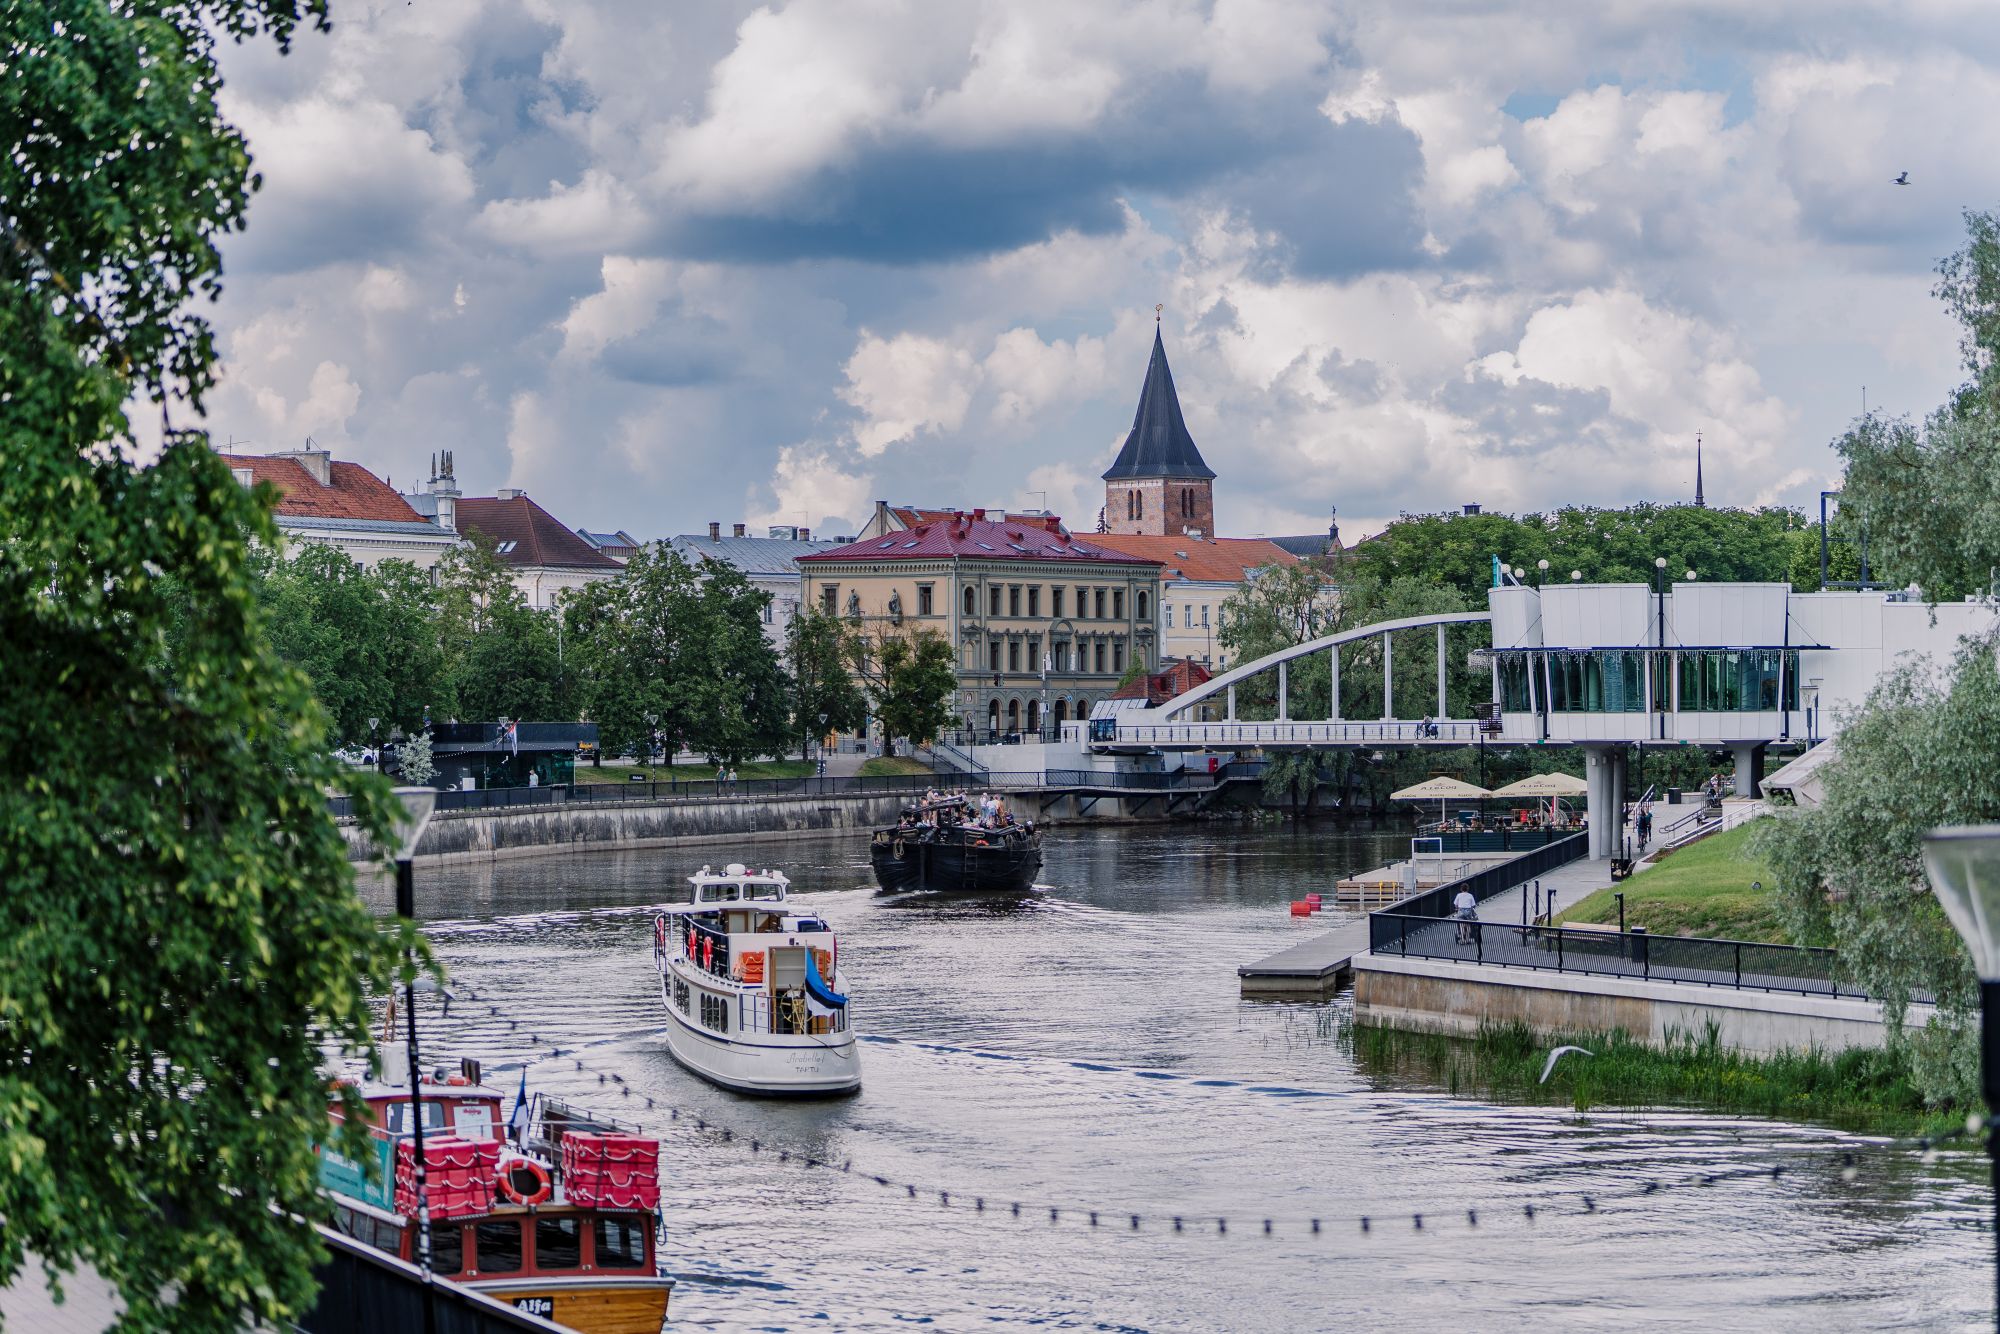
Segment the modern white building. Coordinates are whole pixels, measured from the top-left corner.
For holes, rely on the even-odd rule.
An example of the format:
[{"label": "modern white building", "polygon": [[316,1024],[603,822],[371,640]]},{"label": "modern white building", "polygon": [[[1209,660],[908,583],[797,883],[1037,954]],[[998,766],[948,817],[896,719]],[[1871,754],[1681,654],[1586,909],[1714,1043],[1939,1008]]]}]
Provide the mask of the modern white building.
[{"label": "modern white building", "polygon": [[[1862,702],[1885,670],[1906,654],[1947,662],[1965,636],[1992,629],[2000,610],[1978,601],[1933,606],[1899,593],[1876,591],[1795,592],[1784,583],[1663,582],[1659,591],[1642,584],[1506,586],[1489,591],[1493,648],[1494,698],[1500,702],[1503,741],[1575,745],[1586,749],[1592,809],[1616,809],[1610,793],[1623,792],[1628,744],[1693,745],[1727,750],[1734,756],[1737,791],[1756,791],[1765,746],[1789,742],[1811,744],[1835,734],[1845,713]],[[1616,837],[1613,822],[1600,822],[1605,838]]]}]

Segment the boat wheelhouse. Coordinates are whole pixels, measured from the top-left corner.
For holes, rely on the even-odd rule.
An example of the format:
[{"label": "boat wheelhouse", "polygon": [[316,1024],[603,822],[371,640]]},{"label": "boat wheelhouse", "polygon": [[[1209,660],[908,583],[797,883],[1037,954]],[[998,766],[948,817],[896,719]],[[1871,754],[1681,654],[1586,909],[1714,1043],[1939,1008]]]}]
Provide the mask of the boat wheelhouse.
[{"label": "boat wheelhouse", "polygon": [[718,874],[706,866],[690,878],[690,901],[667,908],[655,921],[654,957],[668,1019],[666,1038],[670,1054],[693,1073],[731,1091],[768,1096],[820,1096],[850,1093],[860,1086],[860,1066],[835,934],[820,916],[794,908],[788,901],[789,880],[781,873],[732,863]]},{"label": "boat wheelhouse", "polygon": [[[674,1281],[662,1274],[659,1256],[658,1142],[634,1128],[537,1093],[529,1105],[519,1140],[510,1139],[501,1112],[507,1094],[480,1081],[479,1063],[467,1060],[458,1073],[426,1072],[420,1085],[430,1225],[430,1270],[438,1276],[587,1334],[660,1334]],[[414,1172],[415,1155],[412,1092],[407,1083],[367,1082],[357,1088],[365,1104],[371,1157],[363,1162],[345,1156],[331,1140],[319,1146],[321,1182],[334,1201],[336,1230],[410,1263],[420,1263]]]}]

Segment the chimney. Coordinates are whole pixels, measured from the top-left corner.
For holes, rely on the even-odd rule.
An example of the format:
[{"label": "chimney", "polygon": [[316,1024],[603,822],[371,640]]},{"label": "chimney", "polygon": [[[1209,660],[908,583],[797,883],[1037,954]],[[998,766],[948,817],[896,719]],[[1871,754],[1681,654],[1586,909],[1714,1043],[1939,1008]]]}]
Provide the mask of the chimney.
[{"label": "chimney", "polygon": [[797,540],[802,542],[811,540],[811,533],[809,528],[803,527],[797,528]]},{"label": "chimney", "polygon": [[893,530],[889,512],[889,506],[886,500],[878,499],[875,503],[875,514],[872,526],[876,529],[876,536],[884,535]]},{"label": "chimney", "polygon": [[502,488],[496,491],[496,499],[503,501],[511,501],[525,497],[525,491],[518,488]]},{"label": "chimney", "polygon": [[986,516],[987,511],[982,507],[975,507],[971,513],[971,518],[976,521],[984,521]]},{"label": "chimney", "polygon": [[719,521],[710,521],[708,524],[708,537],[712,540],[718,540],[720,537],[720,525]]},{"label": "chimney", "polygon": [[1469,516],[1478,515],[1482,512],[1480,503],[1467,503],[1462,506],[1463,515]]},{"label": "chimney", "polygon": [[736,538],[742,538],[746,536],[746,524],[740,522],[732,525],[732,536]]},{"label": "chimney", "polygon": [[[330,451],[309,448],[301,450],[280,452],[277,456],[294,460],[322,486],[331,486],[330,467]],[[309,437],[307,444],[313,444]]]}]

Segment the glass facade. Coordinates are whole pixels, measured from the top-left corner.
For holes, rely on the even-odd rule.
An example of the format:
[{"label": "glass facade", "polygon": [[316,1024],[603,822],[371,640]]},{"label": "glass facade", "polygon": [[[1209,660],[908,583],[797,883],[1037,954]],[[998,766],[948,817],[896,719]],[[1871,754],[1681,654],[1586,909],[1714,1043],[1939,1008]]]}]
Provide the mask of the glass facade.
[{"label": "glass facade", "polygon": [[1796,650],[1763,649],[1695,650],[1679,654],[1679,709],[1684,712],[1742,712],[1790,710],[1798,709],[1798,654]]},{"label": "glass facade", "polygon": [[1592,652],[1559,650],[1547,653],[1550,712],[1628,713],[1645,711],[1645,652],[1616,650]]},{"label": "glass facade", "polygon": [[1499,672],[1502,709],[1509,712],[1529,712],[1534,710],[1534,700],[1530,690],[1530,672],[1535,660],[1532,654],[1515,652],[1499,654]]}]

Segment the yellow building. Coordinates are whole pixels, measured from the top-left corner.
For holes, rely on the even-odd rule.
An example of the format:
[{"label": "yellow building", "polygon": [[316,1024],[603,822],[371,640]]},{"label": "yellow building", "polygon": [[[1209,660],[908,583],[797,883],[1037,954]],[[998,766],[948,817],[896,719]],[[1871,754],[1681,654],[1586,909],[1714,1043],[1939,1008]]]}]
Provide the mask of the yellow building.
[{"label": "yellow building", "polygon": [[1067,533],[1054,516],[988,518],[984,509],[967,512],[937,512],[912,526],[799,558],[806,603],[888,634],[935,630],[955,647],[958,682],[955,710],[968,730],[980,733],[1034,732],[1088,716],[1091,705],[1107,697],[1134,661],[1150,672],[1158,669],[1161,563],[1111,550]]}]

